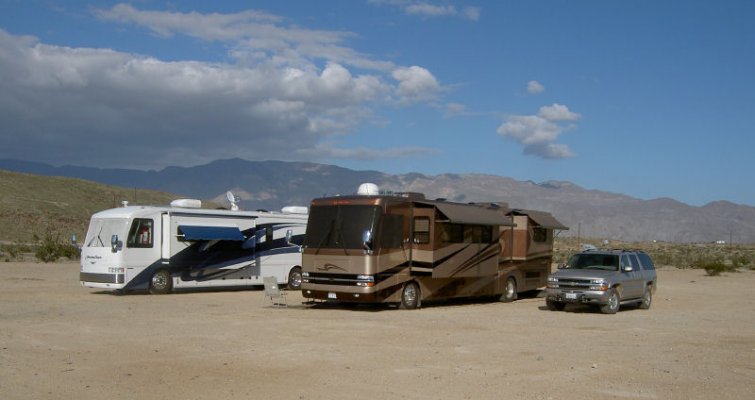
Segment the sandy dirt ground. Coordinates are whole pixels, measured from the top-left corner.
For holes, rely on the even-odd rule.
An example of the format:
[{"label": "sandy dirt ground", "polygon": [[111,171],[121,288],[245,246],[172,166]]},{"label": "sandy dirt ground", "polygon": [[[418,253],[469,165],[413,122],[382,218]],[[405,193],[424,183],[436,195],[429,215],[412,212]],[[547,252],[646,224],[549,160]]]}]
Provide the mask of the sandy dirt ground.
[{"label": "sandy dirt ground", "polygon": [[121,296],[79,286],[77,264],[0,263],[0,399],[453,399],[752,399],[755,391],[755,271],[707,278],[702,270],[659,269],[659,287],[650,311],[625,306],[615,315],[603,315],[590,308],[568,306],[565,312],[546,311],[543,298],[529,297],[507,304],[496,302],[456,302],[426,305],[417,311],[377,307],[305,306],[299,292],[290,292],[288,309],[272,308],[261,290],[189,292],[160,296],[139,294]]}]

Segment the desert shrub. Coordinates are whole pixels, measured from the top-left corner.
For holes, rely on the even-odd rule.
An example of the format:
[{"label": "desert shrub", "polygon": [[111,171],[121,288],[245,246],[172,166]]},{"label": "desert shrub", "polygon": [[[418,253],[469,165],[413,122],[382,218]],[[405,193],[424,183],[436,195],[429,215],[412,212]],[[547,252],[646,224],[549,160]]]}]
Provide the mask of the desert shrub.
[{"label": "desert shrub", "polygon": [[725,272],[736,272],[736,267],[731,263],[727,263],[722,256],[702,255],[690,265],[694,268],[705,269],[707,276],[718,276]]},{"label": "desert shrub", "polygon": [[755,267],[752,257],[746,254],[736,254],[731,257],[732,266],[736,269],[741,268],[751,268],[751,269]]},{"label": "desert shrub", "polygon": [[33,249],[29,245],[21,243],[13,243],[11,244],[0,244],[0,259],[2,259],[6,262],[22,259],[25,253],[31,253]]},{"label": "desert shrub", "polygon": [[54,262],[61,258],[67,258],[71,260],[78,260],[80,255],[79,249],[75,246],[62,240],[59,234],[56,234],[50,231],[47,231],[42,239],[39,239],[35,233],[34,237],[36,241],[40,242],[35,251],[35,257],[42,262]]},{"label": "desert shrub", "polygon": [[717,276],[721,275],[721,273],[725,272],[729,269],[724,262],[720,261],[714,261],[706,263],[702,267],[708,276]]},{"label": "desert shrub", "polygon": [[656,265],[661,266],[678,265],[673,253],[667,252],[650,251],[649,254],[653,260]]}]

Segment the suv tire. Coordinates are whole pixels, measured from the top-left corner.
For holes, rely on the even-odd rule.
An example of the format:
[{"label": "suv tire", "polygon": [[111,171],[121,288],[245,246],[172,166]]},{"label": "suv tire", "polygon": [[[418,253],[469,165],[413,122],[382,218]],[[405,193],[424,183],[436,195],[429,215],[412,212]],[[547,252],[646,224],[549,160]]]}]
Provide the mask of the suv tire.
[{"label": "suv tire", "polygon": [[652,287],[650,286],[646,286],[643,296],[639,305],[640,310],[641,309],[649,309],[652,303]]},{"label": "suv tire", "polygon": [[606,304],[600,307],[600,311],[605,314],[615,314],[618,310],[620,306],[620,299],[618,294],[615,289],[611,289],[608,296],[608,300]]},{"label": "suv tire", "polygon": [[563,311],[565,308],[566,304],[562,302],[558,302],[553,300],[547,299],[546,300],[546,304],[547,308],[551,311]]}]

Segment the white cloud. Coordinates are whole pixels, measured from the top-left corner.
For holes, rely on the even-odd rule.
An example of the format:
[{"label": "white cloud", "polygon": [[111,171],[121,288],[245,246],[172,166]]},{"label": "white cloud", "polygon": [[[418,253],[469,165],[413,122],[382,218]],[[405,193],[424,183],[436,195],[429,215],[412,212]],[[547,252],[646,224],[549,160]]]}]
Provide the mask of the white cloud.
[{"label": "white cloud", "polygon": [[449,103],[445,105],[446,112],[445,110],[445,116],[450,117],[455,116],[464,115],[468,113],[467,108],[464,104],[456,103]]},{"label": "white cloud", "polygon": [[405,12],[410,15],[418,15],[432,17],[455,15],[457,14],[455,7],[446,5],[447,6],[441,6],[433,5],[425,3],[416,3],[414,4],[409,4],[404,7]]},{"label": "white cloud", "polygon": [[533,80],[528,82],[527,87],[527,92],[531,94],[535,94],[543,92],[545,88],[540,82]]},{"label": "white cloud", "polygon": [[354,148],[338,148],[337,146],[325,144],[319,144],[314,147],[309,149],[301,149],[297,150],[297,154],[309,157],[315,155],[319,157],[325,156],[329,158],[342,159],[372,160],[404,158],[411,157],[435,155],[439,153],[438,149],[422,147],[407,147],[383,149],[375,149],[362,147]]},{"label": "white cloud", "polygon": [[417,66],[405,67],[396,69],[392,73],[393,78],[399,82],[396,92],[401,102],[414,102],[431,100],[436,98],[441,90],[441,87],[434,76],[427,69]]},{"label": "white cloud", "polygon": [[472,21],[478,21],[481,15],[481,11],[480,7],[471,6],[465,7],[459,10],[452,4],[436,5],[429,1],[405,0],[369,0],[370,3],[378,5],[387,5],[399,7],[405,14],[430,18],[441,17],[456,17],[466,19]]},{"label": "white cloud", "polygon": [[[223,43],[236,63],[216,63],[192,61],[169,61],[107,49],[63,47],[45,44],[32,37],[12,35],[0,29],[0,125],[7,134],[0,135],[0,157],[33,159],[53,163],[70,163],[73,156],[80,165],[147,168],[157,168],[167,165],[192,165],[228,157],[289,159],[303,153],[313,158],[339,155],[361,157],[370,149],[328,151],[325,144],[353,132],[360,125],[381,119],[371,112],[373,105],[435,101],[442,88],[431,72],[419,66],[397,67],[391,62],[368,57],[343,45],[349,32],[322,31],[285,26],[278,16],[252,11],[229,14],[175,13],[141,10],[122,4],[96,12],[100,19],[144,26],[159,36],[155,41],[181,34]],[[373,156],[395,157],[404,154],[426,154],[425,150],[412,148],[372,152]]]},{"label": "white cloud", "polygon": [[555,103],[549,106],[544,106],[540,108],[538,115],[550,121],[575,121],[582,117],[578,114],[570,111],[566,106],[559,104]]},{"label": "white cloud", "polygon": [[361,68],[385,71],[395,68],[392,62],[374,59],[342,45],[349,38],[353,37],[353,33],[340,31],[316,30],[286,25],[283,18],[270,14],[252,10],[229,14],[203,14],[195,12],[187,13],[139,10],[128,4],[117,4],[111,8],[96,10],[95,15],[100,19],[145,27],[161,37],[171,37],[177,34],[185,35],[207,41],[215,41],[232,44],[233,48],[232,54],[236,59],[249,62],[264,60],[276,65],[298,66],[298,67],[315,69],[314,60],[323,59]]},{"label": "white cloud", "polygon": [[555,143],[566,128],[557,123],[563,121],[575,121],[580,118],[579,114],[570,111],[565,105],[554,104],[550,106],[544,106],[540,108],[538,115],[514,115],[507,117],[496,131],[501,135],[512,139],[524,146],[524,154],[553,159],[572,157],[574,154],[567,145]]},{"label": "white cloud", "polygon": [[478,21],[480,18],[481,13],[481,9],[478,7],[466,7],[460,12],[461,16],[469,20],[474,21]]}]

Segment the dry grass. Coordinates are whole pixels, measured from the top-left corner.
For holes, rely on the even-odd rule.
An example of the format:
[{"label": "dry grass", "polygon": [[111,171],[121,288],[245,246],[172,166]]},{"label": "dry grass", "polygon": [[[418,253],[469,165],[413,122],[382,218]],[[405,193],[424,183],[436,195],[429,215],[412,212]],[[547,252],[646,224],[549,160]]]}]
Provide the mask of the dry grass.
[{"label": "dry grass", "polygon": [[560,263],[566,262],[571,255],[581,250],[581,244],[592,244],[598,247],[629,249],[638,249],[647,252],[653,259],[657,266],[670,266],[678,268],[698,268],[707,270],[711,267],[731,271],[741,268],[750,269],[755,269],[755,244],[726,244],[706,243],[628,242],[613,241],[604,246],[600,240],[584,238],[578,243],[576,238],[570,237],[556,238],[554,249],[554,262]]},{"label": "dry grass", "polygon": [[[92,213],[119,206],[125,200],[132,204],[167,204],[172,200],[182,196],[152,190],[132,189],[100,184],[79,179],[60,177],[48,177],[0,170],[0,250],[0,260],[15,259],[23,259],[28,252],[34,253],[37,247],[50,239],[62,243],[69,243],[73,234],[82,241]],[[218,206],[208,202],[207,207]]]}]

